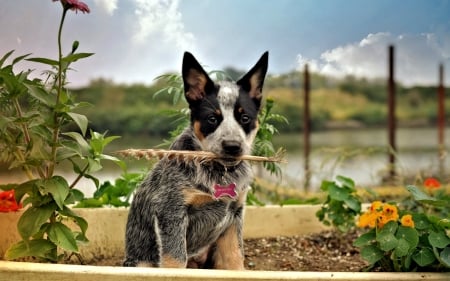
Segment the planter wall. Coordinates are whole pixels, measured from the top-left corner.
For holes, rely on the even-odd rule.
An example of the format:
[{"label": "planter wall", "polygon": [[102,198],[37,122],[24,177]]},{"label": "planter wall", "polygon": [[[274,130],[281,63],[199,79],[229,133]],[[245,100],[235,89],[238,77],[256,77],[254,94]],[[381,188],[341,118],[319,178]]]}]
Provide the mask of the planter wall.
[{"label": "planter wall", "polygon": [[[325,272],[289,272],[267,271],[237,271],[182,269],[134,268],[115,267],[28,263],[0,261],[0,280],[63,280],[80,281],[93,280],[112,281],[125,279],[129,281],[144,280],[283,280],[395,280],[399,281],[430,280],[442,281],[450,279],[450,273],[363,273]],[[317,232],[326,229],[315,217],[315,213],[320,206],[285,206],[247,207],[245,216],[244,233],[245,238],[250,238],[298,235]],[[87,235],[90,240],[89,244],[80,249],[86,260],[94,256],[110,257],[117,253],[123,253],[125,227],[128,211],[127,209],[117,209],[103,208],[101,209],[75,209],[76,212],[87,220],[89,224]],[[3,256],[7,248],[13,243],[19,240],[19,236],[16,230],[16,225],[21,213],[0,213],[0,255]]]},{"label": "planter wall", "polygon": [[[258,207],[250,206],[246,208],[245,218],[244,233],[244,238],[274,237],[281,235],[285,235],[290,236],[318,232],[326,228],[315,218],[315,213],[319,208],[319,206],[308,206],[288,206],[280,207],[276,206]],[[93,255],[99,256],[110,257],[119,252],[124,252],[124,247],[125,227],[128,214],[128,209],[122,208],[97,208],[95,209],[74,209],[75,212],[87,220],[89,225],[86,235],[90,241],[86,246],[81,247],[80,251],[88,262]],[[2,231],[0,233],[0,256],[4,256],[6,249],[12,244],[20,240],[20,237],[16,230],[17,222],[22,212],[15,213],[0,213],[0,223]]]}]

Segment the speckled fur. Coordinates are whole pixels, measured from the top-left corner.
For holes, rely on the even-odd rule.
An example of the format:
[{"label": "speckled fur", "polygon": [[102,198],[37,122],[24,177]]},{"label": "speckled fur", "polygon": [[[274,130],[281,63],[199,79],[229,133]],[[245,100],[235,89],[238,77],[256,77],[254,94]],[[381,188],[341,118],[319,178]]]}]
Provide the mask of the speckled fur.
[{"label": "speckled fur", "polygon": [[[137,190],[130,208],[126,229],[126,257],[123,266],[182,267],[236,269],[244,269],[243,259],[242,222],[247,191],[252,179],[251,167],[246,161],[232,162],[212,161],[200,164],[192,162],[180,162],[163,158],[155,167]],[[215,130],[207,134],[202,133],[195,129],[194,122],[203,122],[192,117],[190,126],[175,140],[170,149],[177,150],[205,150],[226,156],[223,139],[239,143],[241,147],[240,154],[249,153],[257,130],[257,120],[253,120],[256,125],[245,131],[235,119],[234,108],[240,95],[250,95],[251,91],[261,91],[267,67],[267,54],[265,54],[250,72],[240,80],[242,85],[226,82],[212,86],[209,77],[191,55],[187,53],[183,62],[183,76],[185,83],[186,98],[190,104],[191,112],[197,108],[198,101],[210,94],[216,99],[220,107],[221,121]],[[227,197],[218,199],[213,197],[214,184],[236,183],[238,198],[234,200]],[[257,111],[259,109],[260,95],[254,97]],[[190,71],[191,63],[194,70]]]}]

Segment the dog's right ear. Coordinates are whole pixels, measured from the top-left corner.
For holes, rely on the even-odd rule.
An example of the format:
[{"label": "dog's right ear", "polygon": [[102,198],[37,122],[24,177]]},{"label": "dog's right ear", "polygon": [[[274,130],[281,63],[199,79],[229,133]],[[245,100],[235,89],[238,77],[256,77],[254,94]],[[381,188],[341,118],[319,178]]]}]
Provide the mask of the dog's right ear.
[{"label": "dog's right ear", "polygon": [[185,51],[183,58],[182,69],[182,73],[184,85],[185,96],[187,101],[190,102],[200,100],[204,98],[206,94],[214,89],[214,83],[209,77],[205,71],[200,64],[191,53]]}]

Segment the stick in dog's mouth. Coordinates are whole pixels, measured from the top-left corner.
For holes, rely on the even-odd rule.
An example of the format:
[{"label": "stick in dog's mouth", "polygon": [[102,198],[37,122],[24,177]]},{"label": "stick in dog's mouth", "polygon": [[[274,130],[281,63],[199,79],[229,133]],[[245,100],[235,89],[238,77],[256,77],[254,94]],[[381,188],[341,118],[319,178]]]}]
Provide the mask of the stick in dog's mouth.
[{"label": "stick in dog's mouth", "polygon": [[115,153],[125,157],[132,157],[138,159],[144,158],[148,160],[155,158],[161,159],[165,158],[172,159],[180,161],[192,161],[199,162],[218,161],[223,162],[227,164],[227,166],[233,163],[237,163],[244,160],[254,162],[263,162],[284,163],[288,163],[283,157],[285,152],[282,148],[276,152],[274,156],[267,157],[261,156],[248,155],[244,155],[236,157],[225,157],[215,154],[211,152],[203,151],[172,150],[156,149],[127,149],[125,150],[116,151]]}]

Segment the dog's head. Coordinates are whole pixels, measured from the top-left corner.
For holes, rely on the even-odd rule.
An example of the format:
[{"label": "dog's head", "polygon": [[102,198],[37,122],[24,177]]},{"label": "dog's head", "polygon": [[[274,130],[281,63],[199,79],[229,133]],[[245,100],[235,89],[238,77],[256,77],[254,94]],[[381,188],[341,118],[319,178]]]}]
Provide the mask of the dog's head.
[{"label": "dog's head", "polygon": [[233,158],[245,154],[249,154],[258,128],[258,113],[260,108],[262,96],[262,89],[268,65],[268,52],[265,52],[251,70],[235,83],[225,81],[214,83],[192,54],[185,52],[183,60],[182,73],[183,77],[185,96],[191,110],[191,124],[203,150],[213,152],[226,158]]}]

